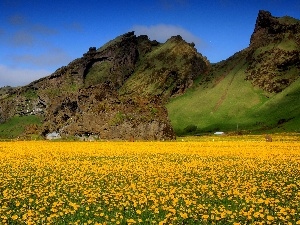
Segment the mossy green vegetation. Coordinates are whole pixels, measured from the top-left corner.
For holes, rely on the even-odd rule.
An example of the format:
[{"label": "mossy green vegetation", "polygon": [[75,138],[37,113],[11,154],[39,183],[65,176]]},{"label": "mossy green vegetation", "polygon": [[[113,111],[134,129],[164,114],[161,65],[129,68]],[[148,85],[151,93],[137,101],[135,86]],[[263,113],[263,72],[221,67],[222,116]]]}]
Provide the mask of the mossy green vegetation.
[{"label": "mossy green vegetation", "polygon": [[293,24],[300,23],[300,20],[294,18],[289,16],[285,16],[277,18],[280,23],[285,24]]},{"label": "mossy green vegetation", "polygon": [[13,117],[4,123],[0,124],[0,139],[14,139],[19,137],[25,133],[25,129],[31,126],[41,126],[42,122],[42,118],[38,116],[34,115],[31,115],[27,116],[17,116]]},{"label": "mossy green vegetation", "polygon": [[285,35],[284,39],[277,45],[278,48],[286,51],[292,51],[298,48],[299,48],[299,47],[296,42],[296,41],[288,37],[290,36],[286,35]]},{"label": "mossy green vegetation", "polygon": [[111,63],[108,61],[103,61],[101,62],[95,63],[92,68],[90,68],[85,79],[85,86],[87,87],[91,85],[95,85],[104,82],[109,76],[109,72],[111,67]]},{"label": "mossy green vegetation", "polygon": [[25,93],[24,91],[24,97],[28,99],[37,99],[38,97],[36,90],[32,89],[28,89]]},{"label": "mossy green vegetation", "polygon": [[109,124],[113,126],[116,126],[120,124],[126,119],[126,115],[122,112],[117,112],[114,117],[113,117],[111,121],[109,121]]},{"label": "mossy green vegetation", "polygon": [[174,87],[179,84],[186,85],[187,79],[194,80],[198,73],[205,72],[209,63],[201,54],[196,51],[192,45],[185,42],[180,36],[170,38],[166,43],[154,47],[152,51],[140,59],[134,72],[120,90],[120,94],[136,93],[145,96],[161,96],[162,99],[166,99],[173,94]]},{"label": "mossy green vegetation", "polygon": [[101,47],[98,49],[96,50],[99,52],[106,50],[108,47],[112,46],[117,43],[121,41],[123,36],[124,35],[120,35],[114,39],[109,41]]}]

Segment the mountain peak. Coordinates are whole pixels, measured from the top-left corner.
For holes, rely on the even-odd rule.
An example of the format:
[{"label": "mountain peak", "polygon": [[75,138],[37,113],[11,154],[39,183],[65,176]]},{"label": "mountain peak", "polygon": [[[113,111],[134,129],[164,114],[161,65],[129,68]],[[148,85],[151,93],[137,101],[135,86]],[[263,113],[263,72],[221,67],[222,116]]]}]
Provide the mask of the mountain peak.
[{"label": "mountain peak", "polygon": [[270,25],[271,21],[275,19],[269,11],[261,10],[259,10],[258,16],[256,22],[255,29],[257,29],[267,27]]},{"label": "mountain peak", "polygon": [[176,41],[174,42],[184,41],[182,37],[183,36],[178,35],[174,36],[173,36],[166,41]]},{"label": "mountain peak", "polygon": [[253,47],[259,47],[263,46],[280,41],[280,39],[282,39],[283,34],[292,34],[299,33],[300,29],[300,21],[291,17],[286,16],[282,17],[277,17],[273,16],[270,12],[263,10],[259,10],[259,12],[256,21],[255,28],[250,40],[250,46]]}]

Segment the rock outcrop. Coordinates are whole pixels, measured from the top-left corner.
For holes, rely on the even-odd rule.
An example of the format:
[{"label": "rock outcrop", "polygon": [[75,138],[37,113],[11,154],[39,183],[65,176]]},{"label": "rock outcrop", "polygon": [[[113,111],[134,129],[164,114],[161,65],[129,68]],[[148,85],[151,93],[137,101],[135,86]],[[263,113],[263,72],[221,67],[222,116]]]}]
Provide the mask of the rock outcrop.
[{"label": "rock outcrop", "polygon": [[251,81],[254,86],[257,86],[270,93],[274,92],[277,93],[282,91],[297,79],[299,78],[300,70],[300,21],[287,16],[283,17],[273,17],[270,12],[260,10],[258,15],[254,31],[250,40],[250,45],[248,49],[249,53],[247,59],[249,65],[246,71],[247,76],[246,79]]},{"label": "rock outcrop", "polygon": [[101,139],[113,139],[128,140],[132,137],[136,140],[169,140],[175,138],[173,130],[168,119],[167,112],[161,103],[153,100],[149,100],[137,98],[132,99],[125,96],[121,96],[107,85],[100,84],[79,90],[76,94],[67,96],[61,96],[57,102],[49,104],[45,118],[45,122],[43,126],[43,134],[45,135],[50,132],[57,131],[63,136],[85,136],[96,135]]},{"label": "rock outcrop", "polygon": [[269,11],[260,10],[257,17],[255,28],[250,40],[250,47],[260,47],[275,43],[282,41],[287,35],[294,36],[296,43],[300,44],[299,34],[300,28],[299,20],[293,18],[288,16],[280,17],[274,17]]}]

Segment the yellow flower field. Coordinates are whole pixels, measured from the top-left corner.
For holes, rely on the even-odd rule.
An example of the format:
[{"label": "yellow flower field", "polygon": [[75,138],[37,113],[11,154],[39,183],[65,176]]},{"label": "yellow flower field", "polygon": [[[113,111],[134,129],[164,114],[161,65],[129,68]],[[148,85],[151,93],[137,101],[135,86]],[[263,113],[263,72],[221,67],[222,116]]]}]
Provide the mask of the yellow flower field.
[{"label": "yellow flower field", "polygon": [[95,142],[88,143],[80,142],[0,142],[0,224],[300,224],[300,142],[275,142],[219,141],[215,142]]}]

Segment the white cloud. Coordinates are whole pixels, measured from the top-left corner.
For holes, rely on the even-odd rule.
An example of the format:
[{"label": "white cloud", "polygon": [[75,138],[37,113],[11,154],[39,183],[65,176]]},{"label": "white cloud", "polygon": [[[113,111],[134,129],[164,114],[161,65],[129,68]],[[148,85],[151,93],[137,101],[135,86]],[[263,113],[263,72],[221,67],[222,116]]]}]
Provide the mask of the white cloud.
[{"label": "white cloud", "polygon": [[200,38],[192,34],[192,33],[185,29],[179,26],[170,25],[164,24],[157,24],[159,25],[145,26],[141,25],[137,25],[133,26],[132,30],[134,30],[136,35],[146,35],[152,40],[156,40],[160,42],[164,42],[172,36],[180,35],[185,41],[190,42],[188,43],[194,42],[198,48],[202,48],[203,42]]},{"label": "white cloud", "polygon": [[23,46],[30,47],[40,45],[41,45],[43,39],[38,38],[39,35],[49,36],[54,35],[58,33],[59,32],[54,29],[52,29],[46,26],[38,24],[35,24],[28,28],[20,29],[13,33],[8,36],[7,37],[10,44],[15,47],[25,47]]},{"label": "white cloud", "polygon": [[64,27],[69,30],[75,32],[82,33],[84,29],[83,28],[83,27],[80,23],[76,22],[72,22],[74,23],[65,24],[65,25]]},{"label": "white cloud", "polygon": [[23,31],[19,31],[13,34],[10,39],[10,43],[15,47],[26,46],[32,46],[34,44],[35,40],[34,36],[30,33],[26,31],[22,30]]},{"label": "white cloud", "polygon": [[17,14],[14,15],[9,17],[8,20],[11,25],[16,26],[22,26],[26,24],[27,22],[26,18],[23,15]]},{"label": "white cloud", "polygon": [[46,70],[25,69],[9,67],[0,64],[0,87],[7,86],[21,86],[26,85],[38,79],[46,76],[51,74],[52,73]]},{"label": "white cloud", "polygon": [[12,62],[17,65],[20,64],[24,64],[31,65],[35,67],[44,67],[42,68],[49,67],[60,67],[68,63],[72,60],[70,56],[62,49],[58,48],[50,48],[44,52],[40,54],[31,54],[15,55],[11,55],[10,57]]},{"label": "white cloud", "polygon": [[56,29],[51,28],[42,24],[35,24],[31,26],[32,33],[33,32],[37,34],[46,35],[55,35],[59,33]]},{"label": "white cloud", "polygon": [[[11,44],[15,47],[30,47],[39,45],[43,42],[40,41],[43,40],[47,37],[51,36],[56,35],[60,32],[59,31],[44,24],[33,22],[28,21],[26,17],[25,16],[20,14],[16,14],[7,18],[8,22],[8,24],[12,27],[11,32],[7,34],[7,42]],[[43,37],[41,39],[41,36],[45,36]]]}]

